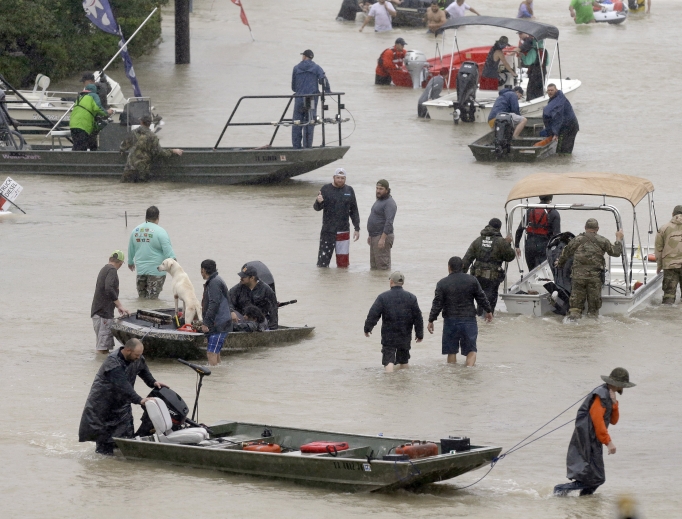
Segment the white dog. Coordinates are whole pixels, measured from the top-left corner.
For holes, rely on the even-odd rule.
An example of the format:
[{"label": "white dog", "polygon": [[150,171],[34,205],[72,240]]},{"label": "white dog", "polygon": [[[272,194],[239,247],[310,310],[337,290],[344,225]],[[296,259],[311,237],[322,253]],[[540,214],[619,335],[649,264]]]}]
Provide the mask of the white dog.
[{"label": "white dog", "polygon": [[202,321],[202,313],[201,304],[196,296],[194,288],[188,276],[181,266],[173,259],[170,258],[163,261],[161,265],[157,267],[157,271],[164,271],[169,273],[172,277],[172,289],[175,300],[175,312],[178,313],[179,299],[183,301],[183,308],[185,323],[190,324],[196,320]]}]

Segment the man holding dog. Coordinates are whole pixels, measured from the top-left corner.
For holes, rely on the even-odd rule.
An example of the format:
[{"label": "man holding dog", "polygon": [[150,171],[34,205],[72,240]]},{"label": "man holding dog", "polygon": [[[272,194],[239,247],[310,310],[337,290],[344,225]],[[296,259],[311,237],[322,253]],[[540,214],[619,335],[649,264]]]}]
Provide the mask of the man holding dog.
[{"label": "man holding dog", "polygon": [[240,278],[240,282],[229,290],[230,303],[232,308],[232,320],[235,322],[241,322],[246,308],[251,305],[255,306],[260,309],[267,320],[268,328],[273,330],[278,328],[278,305],[276,296],[274,292],[267,284],[260,281],[255,267],[247,265],[238,274]]},{"label": "man holding dog", "polygon": [[206,334],[208,343],[207,354],[209,365],[213,366],[220,363],[220,352],[228,333],[232,330],[232,323],[228,289],[223,279],[218,274],[217,267],[214,260],[208,259],[201,262],[201,276],[205,280],[202,304],[203,325],[199,329]]},{"label": "man holding dog", "polygon": [[119,280],[117,272],[123,264],[124,258],[124,252],[117,250],[111,254],[109,261],[100,271],[97,278],[96,287],[91,308],[91,316],[96,337],[96,352],[104,354],[110,352],[114,346],[114,339],[110,328],[114,315],[114,308],[117,308],[120,315],[125,315],[129,313],[123,306],[119,300]]},{"label": "man holding dog", "polygon": [[169,258],[176,259],[169,236],[165,230],[158,225],[160,216],[159,210],[156,206],[152,206],[147,209],[145,222],[134,229],[130,237],[128,251],[128,266],[131,271],[137,270],[137,290],[140,298],[157,299],[163,288],[166,274],[159,275],[158,267],[164,260]]}]

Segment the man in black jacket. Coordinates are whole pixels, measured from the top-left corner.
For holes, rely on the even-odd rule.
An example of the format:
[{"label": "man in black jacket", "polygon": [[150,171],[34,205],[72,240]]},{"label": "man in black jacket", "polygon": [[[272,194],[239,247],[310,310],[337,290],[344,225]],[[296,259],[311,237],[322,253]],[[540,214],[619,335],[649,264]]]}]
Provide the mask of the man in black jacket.
[{"label": "man in black jacket", "polygon": [[268,329],[274,330],[278,328],[278,305],[276,296],[273,290],[265,283],[259,280],[257,270],[252,266],[247,265],[238,274],[240,278],[240,283],[232,287],[229,292],[233,322],[241,322],[246,308],[251,305],[253,305],[260,309],[267,320],[268,325]]},{"label": "man in black jacket", "polygon": [[328,267],[333,253],[336,251],[336,262],[338,268],[347,268],[349,264],[349,256],[350,234],[349,217],[354,225],[353,241],[357,241],[360,236],[360,218],[355,194],[352,187],[346,185],[346,171],[342,168],[337,168],[333,177],[333,182],[322,187],[313,206],[316,211],[323,210],[323,222],[321,231],[317,267]]},{"label": "man in black jacket", "polygon": [[430,334],[434,332],[434,322],[442,311],[444,322],[442,341],[442,354],[447,356],[447,363],[456,363],[456,355],[461,348],[462,355],[466,357],[466,364],[469,368],[475,364],[477,348],[476,343],[478,331],[476,316],[477,312],[474,303],[474,299],[480,308],[484,309],[486,321],[490,322],[493,318],[492,309],[486,296],[476,278],[462,272],[463,262],[461,258],[454,256],[448,262],[448,276],[440,280],[437,284],[427,327]]},{"label": "man in black jacket", "polygon": [[412,330],[414,328],[417,344],[423,341],[423,320],[416,296],[403,289],[404,275],[399,272],[394,272],[389,278],[390,290],[379,295],[370,309],[365,322],[364,329],[365,336],[369,337],[374,327],[380,318],[382,319],[381,337],[382,351],[382,363],[385,367],[385,372],[392,372],[394,367],[401,368],[407,368],[410,355],[409,351],[411,346]]},{"label": "man in black jacket", "polygon": [[213,366],[220,363],[220,352],[228,333],[232,330],[232,322],[228,288],[223,280],[218,274],[215,261],[208,259],[201,263],[201,276],[205,281],[202,301],[202,308],[203,324],[200,331],[206,333],[207,341],[207,356],[209,364]]},{"label": "man in black jacket", "polygon": [[123,347],[111,353],[102,364],[94,380],[83,411],[79,429],[79,442],[96,441],[96,452],[105,455],[112,455],[115,444],[112,437],[132,438],[134,431],[131,404],[142,405],[149,399],[140,397],[134,390],[134,383],[138,375],[149,388],[169,387],[165,384],[155,380],[148,368],[143,356],[144,346],[139,339],[129,339]]}]

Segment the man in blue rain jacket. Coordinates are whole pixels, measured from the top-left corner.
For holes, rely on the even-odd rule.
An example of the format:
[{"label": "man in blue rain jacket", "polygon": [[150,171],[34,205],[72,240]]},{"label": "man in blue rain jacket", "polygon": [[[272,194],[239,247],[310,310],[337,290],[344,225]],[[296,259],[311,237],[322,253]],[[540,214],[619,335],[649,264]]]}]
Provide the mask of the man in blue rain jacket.
[{"label": "man in blue rain jacket", "polygon": [[[302,59],[300,63],[294,67],[292,77],[292,89],[297,95],[308,94],[315,94],[319,92],[318,84],[323,83],[325,92],[330,92],[330,87],[322,68],[312,61],[314,55],[312,51],[308,49],[301,53]],[[314,122],[316,115],[317,97],[301,97],[295,99],[293,115],[293,120],[300,123],[292,125],[292,142],[294,148],[311,148],[313,143],[314,124],[307,125],[308,122]]]}]

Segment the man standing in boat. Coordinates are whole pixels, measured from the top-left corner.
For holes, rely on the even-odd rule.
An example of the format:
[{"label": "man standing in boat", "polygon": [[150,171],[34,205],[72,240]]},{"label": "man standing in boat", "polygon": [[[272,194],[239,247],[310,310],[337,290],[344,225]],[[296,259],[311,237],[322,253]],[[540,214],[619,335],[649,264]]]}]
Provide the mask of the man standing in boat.
[{"label": "man standing in boat", "polygon": [[[516,255],[511,245],[512,238],[510,234],[504,239],[500,231],[503,222],[494,217],[481,232],[479,237],[472,242],[463,259],[463,271],[467,272],[471,266],[472,272],[480,284],[490,304],[490,312],[494,313],[498,297],[499,286],[506,276],[501,264],[514,260]],[[478,304],[478,316],[483,315],[484,309]]]},{"label": "man standing in boat", "polygon": [[605,263],[604,254],[606,253],[613,257],[621,257],[623,234],[620,229],[616,233],[617,242],[613,245],[608,239],[597,234],[599,227],[598,221],[592,217],[585,223],[585,231],[568,243],[557,261],[557,266],[562,267],[569,258],[574,258],[571,274],[572,284],[572,289],[569,301],[569,319],[576,319],[581,316],[586,302],[588,306],[588,316],[597,317],[602,304],[601,288],[605,281]]},{"label": "man standing in boat", "polygon": [[149,180],[150,176],[150,172],[153,162],[159,158],[167,158],[174,154],[180,156],[184,153],[182,149],[165,149],[160,146],[159,139],[150,129],[152,118],[148,113],[139,118],[140,126],[132,131],[120,145],[120,153],[128,152],[128,156],[124,170],[122,182],[145,182]]},{"label": "man standing in boat", "polygon": [[400,272],[393,272],[389,278],[389,284],[390,290],[379,295],[370,309],[367,316],[364,327],[365,336],[369,337],[373,329],[381,318],[382,320],[381,336],[382,352],[382,362],[386,372],[393,372],[394,366],[399,369],[408,367],[413,328],[415,333],[417,343],[422,342],[424,334],[422,314],[416,296],[402,288],[406,277]]},{"label": "man standing in boat", "polygon": [[207,335],[207,356],[209,364],[213,366],[220,363],[220,353],[228,334],[232,329],[232,322],[228,289],[223,279],[219,276],[215,260],[207,259],[201,262],[201,276],[205,281],[202,302],[202,313],[203,323],[200,330]]},{"label": "man standing in boat", "polygon": [[[525,252],[526,263],[530,272],[537,266],[546,260],[547,256],[547,246],[551,237],[561,233],[561,218],[559,213],[556,209],[534,208],[526,210],[525,229],[523,220],[520,222],[515,235],[515,250],[518,257],[521,257],[520,243],[524,230],[526,231]],[[550,204],[553,199],[553,195],[543,195],[539,197],[541,204]]]},{"label": "man standing in boat", "polygon": [[663,304],[673,304],[675,301],[678,284],[682,284],[682,205],[679,205],[674,208],[671,220],[660,228],[657,234],[655,242],[655,254],[657,265],[657,273],[664,272],[663,283]]},{"label": "man standing in boat", "polygon": [[319,246],[317,266],[325,268],[329,266],[332,256],[336,251],[336,262],[338,268],[347,268],[349,264],[350,229],[349,217],[354,226],[353,241],[358,241],[360,234],[360,218],[355,193],[351,186],[346,185],[346,171],[342,168],[336,168],[333,178],[333,182],[322,187],[312,207],[317,211],[323,211],[323,219]]},{"label": "man standing in boat", "polygon": [[129,313],[119,300],[119,280],[117,272],[124,263],[124,252],[117,250],[111,254],[108,262],[100,271],[97,278],[96,287],[91,307],[91,316],[96,337],[96,352],[104,354],[108,353],[115,347],[114,338],[110,328],[114,317],[114,308],[118,308],[119,315],[124,316]]},{"label": "man standing in boat", "polygon": [[96,453],[113,456],[114,445],[113,437],[132,438],[134,433],[131,404],[144,405],[148,398],[143,398],[135,392],[134,384],[138,375],[149,388],[169,387],[165,384],[154,379],[143,356],[144,346],[139,339],[129,339],[123,347],[114,351],[105,359],[94,380],[83,411],[79,429],[79,442],[96,441]]},{"label": "man standing in boat", "polygon": [[616,448],[608,432],[608,426],[617,424],[619,420],[619,404],[616,394],[622,394],[624,388],[633,388],[636,384],[629,382],[629,372],[624,368],[618,367],[613,370],[609,376],[600,376],[605,383],[592,391],[583,402],[577,413],[574,432],[570,441],[567,456],[567,477],[572,483],[556,485],[554,489],[554,495],[565,495],[574,490],[580,490],[580,496],[593,494],[605,481],[605,470],[603,458],[603,446],[607,447],[609,455],[616,454]]},{"label": "man standing in boat", "polygon": [[543,122],[546,128],[540,132],[540,136],[551,137],[553,141],[558,141],[556,153],[572,154],[576,137],[579,130],[579,126],[577,118],[571,104],[562,91],[557,89],[556,85],[552,83],[547,86],[547,93],[550,99],[547,105],[543,110]]},{"label": "man standing in boat", "polygon": [[[316,111],[318,96],[313,97],[296,97],[294,102],[292,134],[292,142],[294,149],[311,148],[313,144],[314,125],[316,120]],[[328,93],[331,91],[329,83],[322,68],[312,61],[314,56],[313,50],[307,49],[301,55],[301,62],[294,67],[292,75],[292,89],[296,95],[319,94],[319,84],[323,85],[324,91]]]}]

